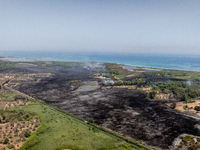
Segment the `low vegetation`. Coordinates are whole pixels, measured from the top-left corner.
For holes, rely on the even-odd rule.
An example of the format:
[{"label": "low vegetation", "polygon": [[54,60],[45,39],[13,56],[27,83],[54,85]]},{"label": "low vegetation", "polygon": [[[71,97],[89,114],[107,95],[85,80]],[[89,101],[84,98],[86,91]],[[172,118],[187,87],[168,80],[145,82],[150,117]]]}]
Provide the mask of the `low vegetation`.
[{"label": "low vegetation", "polygon": [[143,87],[152,85],[152,82],[146,82],[145,79],[141,78],[136,78],[135,80],[131,81],[122,81],[124,82],[120,81],[116,81],[113,85],[115,86],[128,85],[136,85],[138,87]]},{"label": "low vegetation", "polygon": [[22,64],[27,64],[25,65],[31,64],[39,66],[52,67],[60,66],[61,67],[71,67],[69,68],[78,67],[82,67],[86,64],[83,62],[69,62],[53,61],[38,61],[22,62],[24,63],[19,62],[15,62],[3,60],[0,60],[0,70],[3,70],[8,69],[21,67]]},{"label": "low vegetation", "polygon": [[191,85],[187,85],[185,81],[175,81],[171,82],[157,82],[152,84],[151,86],[153,86],[152,90],[155,91],[160,91],[158,92],[166,94],[171,93],[173,93],[173,95],[182,100],[187,102],[192,103],[193,101],[189,100],[196,98],[200,96],[200,83],[198,82],[196,82]]},{"label": "low vegetation", "polygon": [[180,79],[191,80],[195,80],[200,78],[200,72],[191,71],[177,70],[171,70],[163,69],[160,71],[151,71],[147,72],[148,74],[155,75],[157,77],[162,77],[173,78]]},{"label": "low vegetation", "polygon": [[15,96],[19,95],[18,94],[13,92],[12,91],[8,92],[1,91],[0,94],[0,96],[1,100],[6,101],[11,101],[9,102],[14,101],[15,101]]},{"label": "low vegetation", "polygon": [[15,62],[7,61],[0,60],[0,70],[11,69],[12,68],[16,68],[17,66],[17,64]]},{"label": "low vegetation", "polygon": [[110,78],[114,80],[115,79],[121,79],[125,78],[128,74],[128,71],[127,71],[123,69],[118,65],[110,63],[106,63],[104,64],[105,66],[105,70],[99,70],[100,76],[107,77],[105,78]]},{"label": "low vegetation", "polygon": [[194,150],[198,150],[200,147],[200,138],[193,137],[188,135],[181,137],[182,141],[178,146],[178,149],[183,149]]},{"label": "low vegetation", "polygon": [[[177,98],[182,100],[188,103],[194,102],[190,99],[194,99],[200,96],[200,83],[199,79],[200,77],[200,73],[198,72],[186,71],[175,70],[171,70],[163,69],[159,71],[150,71],[146,70],[146,71],[142,73],[127,71],[129,70],[124,69],[118,65],[114,64],[106,64],[106,71],[102,72],[101,71],[101,75],[115,80],[114,84],[112,85],[117,86],[130,86],[135,85],[137,90],[138,89],[145,87],[151,87],[151,89],[147,95],[146,96],[153,99],[155,98],[157,93],[169,94],[170,93],[172,94],[174,98]],[[137,75],[132,75],[135,77],[131,79],[133,80],[125,80],[125,77],[127,77],[127,75],[133,74],[137,73]],[[149,78],[155,78],[155,81],[147,80]],[[165,81],[159,81],[159,79],[162,80],[162,79]],[[118,79],[117,76],[121,76]]]},{"label": "low vegetation", "polygon": [[75,67],[82,67],[86,64],[82,62],[68,62],[54,61],[35,61],[33,62],[26,62],[28,63],[40,66],[51,67],[57,67],[55,66],[65,67],[63,68],[68,67],[72,68]]},{"label": "low vegetation", "polygon": [[200,106],[196,106],[193,108],[197,111],[200,111]]}]

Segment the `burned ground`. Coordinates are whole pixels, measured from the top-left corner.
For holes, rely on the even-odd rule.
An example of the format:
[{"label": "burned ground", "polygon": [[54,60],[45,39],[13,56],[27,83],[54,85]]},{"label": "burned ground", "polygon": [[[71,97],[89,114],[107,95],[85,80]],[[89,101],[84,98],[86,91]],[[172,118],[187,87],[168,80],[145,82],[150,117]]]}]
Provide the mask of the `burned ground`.
[{"label": "burned ground", "polygon": [[133,90],[121,89],[110,88],[103,91],[99,90],[92,92],[76,93],[66,96],[66,100],[60,102],[53,105],[74,114],[87,120],[89,117],[94,118],[94,122],[108,129],[110,129],[131,138],[144,141],[149,145],[157,146],[162,148],[166,148],[171,144],[175,137],[176,137],[182,133],[188,133],[196,135],[200,134],[197,129],[193,128],[196,123],[197,125],[197,121],[191,118],[182,115],[174,111],[169,108],[165,108],[162,103],[149,101],[145,99],[140,91]]},{"label": "burned ground", "polygon": [[[198,119],[186,116],[164,105],[164,104],[170,101],[156,100],[149,100],[145,98],[144,91],[122,88],[115,88],[111,86],[103,86],[99,89],[93,91],[79,92],[74,91],[82,84],[98,80],[91,77],[92,71],[84,68],[47,68],[49,69],[41,68],[36,68],[26,69],[35,72],[54,72],[53,76],[42,78],[35,83],[31,84],[22,84],[13,86],[13,88],[39,99],[51,105],[55,106],[86,120],[89,118],[93,118],[94,122],[106,128],[117,132],[127,137],[138,140],[141,140],[145,142],[149,145],[156,146],[162,148],[168,148],[172,143],[175,138],[184,133],[196,135],[200,135],[200,131],[194,126],[198,123]],[[73,80],[80,80],[80,82],[72,83]]]}]

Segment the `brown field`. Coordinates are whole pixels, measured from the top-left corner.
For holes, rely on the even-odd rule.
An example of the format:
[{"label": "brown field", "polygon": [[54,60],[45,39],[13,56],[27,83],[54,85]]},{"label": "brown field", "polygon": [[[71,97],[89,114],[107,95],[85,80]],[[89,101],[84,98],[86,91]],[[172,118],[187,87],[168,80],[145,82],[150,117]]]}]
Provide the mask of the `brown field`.
[{"label": "brown field", "polygon": [[[191,103],[185,103],[181,101],[182,102],[177,102],[176,104],[176,108],[174,109],[181,111],[182,112],[186,112],[195,113],[199,116],[200,116],[200,112],[199,112],[195,110],[194,109],[195,106],[200,106],[200,100],[195,100],[195,102]],[[185,109],[182,107],[186,106],[186,104],[188,108]]]},{"label": "brown field", "polygon": [[[40,125],[40,122],[38,118],[30,118],[31,114],[16,111],[12,111],[14,106],[19,106],[28,105],[28,104],[27,100],[18,100],[10,102],[4,100],[6,99],[1,97],[0,100],[0,112],[1,110],[0,119],[1,120],[0,127],[0,149],[9,150],[9,145],[13,145],[14,148],[20,148],[25,141],[30,137],[26,135],[26,131],[27,132],[31,133],[36,131],[38,126]],[[26,117],[27,115],[27,119],[20,119],[19,121],[19,118],[23,118]],[[4,143],[7,138],[9,142],[5,143]]]}]

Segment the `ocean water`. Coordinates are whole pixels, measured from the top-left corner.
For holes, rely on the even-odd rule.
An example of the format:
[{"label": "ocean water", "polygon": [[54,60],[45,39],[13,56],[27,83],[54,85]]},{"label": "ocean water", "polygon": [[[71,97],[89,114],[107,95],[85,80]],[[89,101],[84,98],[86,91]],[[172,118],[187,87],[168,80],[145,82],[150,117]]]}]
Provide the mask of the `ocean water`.
[{"label": "ocean water", "polygon": [[17,57],[36,58],[40,58],[51,59],[62,60],[79,61],[100,62],[107,62],[123,64],[135,66],[148,67],[159,68],[172,69],[183,70],[196,71],[200,71],[200,55],[193,55],[163,54],[133,53],[114,53],[88,52],[60,52],[62,51],[56,52],[51,52],[53,51],[48,52],[28,51],[29,52],[19,51],[8,51],[6,52],[0,52],[0,56],[12,56]]}]

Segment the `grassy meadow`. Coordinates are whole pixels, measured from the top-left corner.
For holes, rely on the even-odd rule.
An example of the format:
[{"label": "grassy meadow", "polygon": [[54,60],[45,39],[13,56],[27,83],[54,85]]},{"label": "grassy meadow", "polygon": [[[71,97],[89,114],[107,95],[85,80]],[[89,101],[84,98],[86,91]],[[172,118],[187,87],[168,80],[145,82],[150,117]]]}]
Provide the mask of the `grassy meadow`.
[{"label": "grassy meadow", "polygon": [[22,106],[17,106],[11,109],[18,110],[23,110],[24,112],[28,112],[34,114],[36,118],[40,118],[41,125],[38,128],[22,146],[19,150],[24,150],[28,149],[33,150],[60,150],[66,148],[77,150],[93,150],[93,149],[97,150],[112,149],[131,150],[135,149],[125,142],[114,137],[104,133],[100,131],[94,127],[86,125],[78,121],[71,117],[61,113],[50,107],[37,102],[30,102],[30,104]]}]

